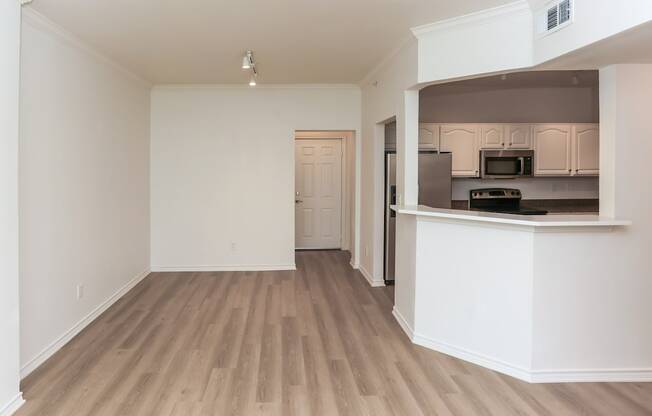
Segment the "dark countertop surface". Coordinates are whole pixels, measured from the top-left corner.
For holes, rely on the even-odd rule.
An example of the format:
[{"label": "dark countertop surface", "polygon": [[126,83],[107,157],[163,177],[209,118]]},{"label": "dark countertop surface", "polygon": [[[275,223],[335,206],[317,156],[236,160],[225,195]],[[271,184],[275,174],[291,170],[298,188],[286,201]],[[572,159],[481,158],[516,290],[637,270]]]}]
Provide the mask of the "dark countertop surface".
[{"label": "dark countertop surface", "polygon": [[[544,210],[548,211],[551,214],[581,214],[585,213],[590,214],[594,214],[599,213],[599,199],[551,199],[525,200],[525,199],[521,201],[521,206],[525,208]],[[452,209],[464,210],[468,210],[468,200],[454,200],[452,203]]]}]

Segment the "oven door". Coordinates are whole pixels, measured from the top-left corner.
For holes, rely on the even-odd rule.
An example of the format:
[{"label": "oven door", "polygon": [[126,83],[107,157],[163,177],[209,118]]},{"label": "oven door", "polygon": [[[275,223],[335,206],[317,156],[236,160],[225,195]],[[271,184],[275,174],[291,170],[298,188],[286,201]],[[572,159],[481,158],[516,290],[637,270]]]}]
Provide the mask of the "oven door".
[{"label": "oven door", "polygon": [[[481,174],[482,178],[516,178],[526,176],[531,176],[531,172],[529,166],[531,163],[525,163],[532,160],[533,152],[497,151],[483,151],[481,161]],[[528,165],[526,170],[526,164]]]}]

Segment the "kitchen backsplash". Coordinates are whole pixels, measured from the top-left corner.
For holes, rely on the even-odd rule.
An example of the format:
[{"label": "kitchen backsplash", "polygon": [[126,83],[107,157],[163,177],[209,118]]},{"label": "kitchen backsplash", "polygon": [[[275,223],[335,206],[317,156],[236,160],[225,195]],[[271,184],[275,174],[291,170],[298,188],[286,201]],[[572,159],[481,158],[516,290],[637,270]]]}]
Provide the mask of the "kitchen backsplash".
[{"label": "kitchen backsplash", "polygon": [[511,188],[520,189],[524,199],[599,199],[599,177],[591,177],[553,178],[538,177],[534,178],[529,178],[506,180],[489,180],[465,178],[452,179],[452,200],[469,200],[469,190],[483,188]]}]

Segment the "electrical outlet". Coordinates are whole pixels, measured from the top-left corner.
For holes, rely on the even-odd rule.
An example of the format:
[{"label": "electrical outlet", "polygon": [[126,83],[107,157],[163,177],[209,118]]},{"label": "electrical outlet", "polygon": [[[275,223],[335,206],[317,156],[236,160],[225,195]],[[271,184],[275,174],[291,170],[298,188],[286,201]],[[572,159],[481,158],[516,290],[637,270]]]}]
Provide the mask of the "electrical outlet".
[{"label": "electrical outlet", "polygon": [[369,253],[368,246],[365,246],[364,251],[365,257],[368,257]]},{"label": "electrical outlet", "polygon": [[79,300],[83,298],[84,292],[84,286],[80,284],[81,285],[77,285],[77,300]]},{"label": "electrical outlet", "polygon": [[237,246],[235,242],[232,242],[231,245],[231,251],[234,251],[235,252],[237,248]]}]

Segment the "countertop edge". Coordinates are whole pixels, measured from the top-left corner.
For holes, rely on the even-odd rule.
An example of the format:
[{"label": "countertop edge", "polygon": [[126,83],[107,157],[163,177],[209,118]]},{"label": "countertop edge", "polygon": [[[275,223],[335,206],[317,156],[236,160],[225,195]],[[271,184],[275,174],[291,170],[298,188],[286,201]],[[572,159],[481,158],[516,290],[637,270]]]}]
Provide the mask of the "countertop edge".
[{"label": "countertop edge", "polygon": [[632,221],[601,217],[596,215],[565,215],[561,219],[562,215],[539,216],[529,216],[506,214],[498,214],[483,212],[470,211],[447,209],[439,209],[422,206],[400,206],[392,205],[391,209],[401,214],[427,217],[459,220],[473,222],[505,224],[534,227],[615,227],[628,226],[632,225]]}]

